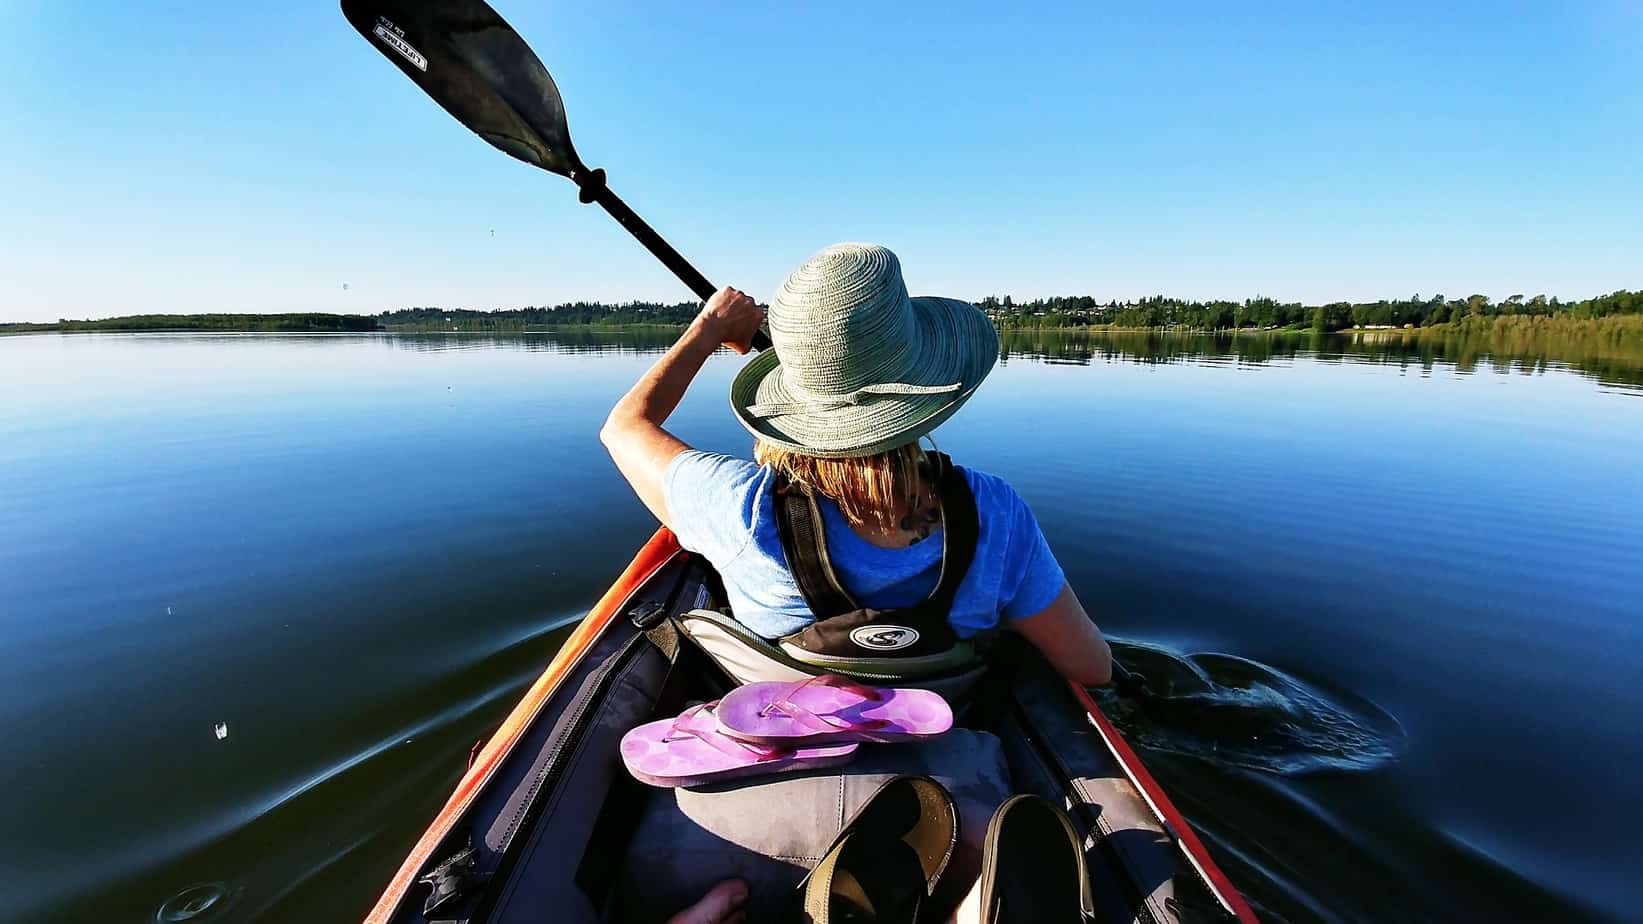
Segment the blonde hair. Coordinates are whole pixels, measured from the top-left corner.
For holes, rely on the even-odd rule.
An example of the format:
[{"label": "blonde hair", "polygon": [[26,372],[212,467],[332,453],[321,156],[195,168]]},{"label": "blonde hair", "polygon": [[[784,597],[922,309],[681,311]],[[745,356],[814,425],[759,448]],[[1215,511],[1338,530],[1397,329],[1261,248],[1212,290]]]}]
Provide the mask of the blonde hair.
[{"label": "blonde hair", "polygon": [[925,456],[917,441],[873,455],[849,458],[818,458],[771,445],[759,439],[755,444],[754,455],[757,462],[770,465],[794,484],[816,491],[834,501],[849,521],[891,531],[900,528],[902,516],[916,507],[922,481],[921,470]]}]

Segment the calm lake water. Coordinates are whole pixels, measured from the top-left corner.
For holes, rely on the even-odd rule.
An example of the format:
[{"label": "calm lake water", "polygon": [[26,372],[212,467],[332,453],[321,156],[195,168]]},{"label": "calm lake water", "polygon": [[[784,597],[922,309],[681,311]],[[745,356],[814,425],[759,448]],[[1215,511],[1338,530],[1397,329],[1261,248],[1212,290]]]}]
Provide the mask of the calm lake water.
[{"label": "calm lake water", "polygon": [[[203,885],[227,894],[201,921],[349,921],[361,916],[460,774],[470,745],[485,736],[653,528],[594,438],[605,411],[666,342],[655,336],[198,336],[154,334],[0,336],[0,819],[1,921],[155,922],[167,900]],[[1112,709],[1245,892],[1271,920],[1639,920],[1637,777],[1643,742],[1643,357],[1607,348],[1352,341],[1348,339],[1010,335],[1004,364],[938,439],[960,461],[1008,476],[1030,501],[1090,612],[1171,698],[1150,714],[1114,701]],[[674,430],[701,447],[746,453],[750,442],[726,412],[726,386],[740,359],[717,355],[675,418]]]}]

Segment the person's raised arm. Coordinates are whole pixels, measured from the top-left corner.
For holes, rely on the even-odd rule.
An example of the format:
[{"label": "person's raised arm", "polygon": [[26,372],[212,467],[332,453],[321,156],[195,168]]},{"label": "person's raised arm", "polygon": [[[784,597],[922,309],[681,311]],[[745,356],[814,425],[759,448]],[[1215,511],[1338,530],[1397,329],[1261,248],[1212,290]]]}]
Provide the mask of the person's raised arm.
[{"label": "person's raised arm", "polygon": [[614,406],[600,432],[601,441],[642,502],[665,525],[670,525],[661,485],[662,475],[673,458],[691,447],[661,427],[676,407],[706,359],[722,344],[744,354],[749,351],[752,338],[764,316],[751,297],[728,286],[713,295],[683,335],[673,345]]},{"label": "person's raised arm", "polygon": [[1084,686],[1101,686],[1111,681],[1112,665],[1110,648],[1097,627],[1088,616],[1070,585],[1063,585],[1062,591],[1049,606],[1037,614],[1013,621],[1012,627],[1031,642],[1050,662],[1063,677]]}]

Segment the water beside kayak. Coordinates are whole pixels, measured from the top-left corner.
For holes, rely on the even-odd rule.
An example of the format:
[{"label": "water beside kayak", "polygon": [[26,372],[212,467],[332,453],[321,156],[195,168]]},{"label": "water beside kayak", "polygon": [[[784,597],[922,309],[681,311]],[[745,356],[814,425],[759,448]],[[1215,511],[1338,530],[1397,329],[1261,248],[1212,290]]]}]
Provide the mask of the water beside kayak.
[{"label": "water beside kayak", "polygon": [[[12,683],[0,706],[0,813],[9,821],[0,866],[16,873],[0,921],[154,921],[164,906],[205,908],[191,920],[348,920],[362,914],[482,739],[651,528],[593,438],[607,407],[667,341],[656,331],[543,336],[40,335],[0,337],[0,668]],[[1006,336],[1006,360],[962,415],[936,434],[944,451],[1011,479],[1029,499],[1090,610],[1171,697],[1163,709],[1110,708],[1256,906],[1273,920],[1636,916],[1629,836],[1643,821],[1629,781],[1643,751],[1643,628],[1643,357],[1538,346],[1271,337],[1018,334]],[[673,429],[704,448],[747,451],[723,399],[736,359],[716,357],[681,409]]]}]

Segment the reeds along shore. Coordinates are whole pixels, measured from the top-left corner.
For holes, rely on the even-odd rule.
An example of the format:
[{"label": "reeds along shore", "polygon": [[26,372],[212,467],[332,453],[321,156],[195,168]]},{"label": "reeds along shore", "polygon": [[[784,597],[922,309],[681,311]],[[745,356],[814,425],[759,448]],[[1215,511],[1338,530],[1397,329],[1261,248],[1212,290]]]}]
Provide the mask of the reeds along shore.
[{"label": "reeds along shore", "polygon": [[1491,317],[1469,317],[1457,321],[1417,328],[1397,328],[1385,330],[1358,330],[1342,331],[1360,337],[1395,336],[1440,337],[1484,337],[1507,352],[1526,351],[1546,343],[1549,338],[1565,343],[1576,342],[1592,345],[1643,346],[1643,315],[1633,314],[1597,318],[1515,315]]}]

